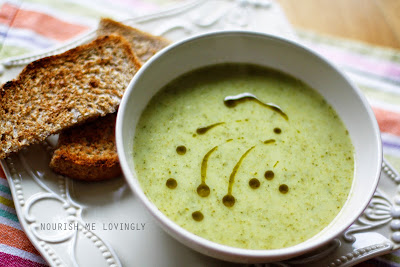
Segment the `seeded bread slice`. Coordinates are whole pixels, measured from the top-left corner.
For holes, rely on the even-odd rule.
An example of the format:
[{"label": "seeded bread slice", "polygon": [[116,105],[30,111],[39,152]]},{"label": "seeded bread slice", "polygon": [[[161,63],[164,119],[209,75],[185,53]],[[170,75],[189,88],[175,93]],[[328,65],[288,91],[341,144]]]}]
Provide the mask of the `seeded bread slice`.
[{"label": "seeded bread slice", "polygon": [[98,181],[120,176],[121,172],[115,142],[115,130],[116,112],[83,124],[62,131],[59,137],[58,146],[51,159],[50,166],[55,172],[75,179],[90,181]]},{"label": "seeded bread slice", "polygon": [[42,141],[49,136],[88,119],[108,114],[116,111],[126,87],[133,76],[142,65],[133,53],[129,44],[122,36],[113,35],[100,37],[90,43],[75,48],[61,54],[40,59],[27,65],[16,79],[5,84],[0,89],[0,159],[4,158],[9,154],[17,151],[26,146]]},{"label": "seeded bread slice", "polygon": [[[107,117],[95,122],[89,122],[82,125],[61,132],[59,136],[59,140],[51,160],[50,167],[57,173],[76,179],[88,181],[95,181],[109,179],[117,177],[121,175],[120,167],[115,144],[115,120],[107,118],[112,117],[116,115],[108,115]],[[142,62],[144,62],[162,48],[169,44],[169,41],[157,36],[154,36],[110,19],[102,19],[99,25],[98,34],[119,34],[125,37],[129,41],[134,52]]]},{"label": "seeded bread slice", "polygon": [[97,30],[98,35],[118,34],[126,38],[131,45],[133,50],[135,54],[139,59],[141,63],[143,63],[160,50],[170,44],[171,42],[159,36],[155,36],[126,25],[108,18],[102,18],[99,24],[98,31]]}]

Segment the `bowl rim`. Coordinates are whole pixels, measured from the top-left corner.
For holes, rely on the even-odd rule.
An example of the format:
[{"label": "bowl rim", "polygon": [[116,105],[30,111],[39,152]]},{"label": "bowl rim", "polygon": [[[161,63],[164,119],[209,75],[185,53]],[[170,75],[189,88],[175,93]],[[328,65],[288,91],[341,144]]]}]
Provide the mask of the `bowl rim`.
[{"label": "bowl rim", "polygon": [[[332,240],[354,223],[357,219],[367,207],[377,188],[380,176],[383,157],[382,152],[382,146],[379,127],[371,107],[366,98],[359,88],[335,65],[321,55],[301,43],[281,37],[260,32],[244,30],[225,30],[196,35],[176,42],[164,48],[149,59],[139,70],[131,80],[122,98],[117,116],[116,125],[116,142],[118,155],[120,159],[120,163],[125,179],[134,193],[140,200],[147,210],[154,216],[165,231],[170,233],[174,231],[173,237],[181,241],[192,241],[191,248],[195,247],[202,251],[212,251],[208,255],[214,255],[222,254],[232,259],[265,259],[288,258],[303,254],[319,247],[327,243]],[[145,195],[133,173],[130,169],[126,158],[122,132],[123,120],[126,111],[125,107],[134,89],[137,82],[146,71],[161,58],[170,51],[191,42],[195,42],[199,39],[225,35],[232,35],[257,37],[284,43],[298,49],[302,50],[309,56],[316,58],[335,72],[340,75],[343,79],[356,94],[362,103],[366,111],[373,128],[378,153],[376,164],[376,170],[374,174],[374,183],[369,186],[368,201],[359,206],[358,210],[350,217],[330,234],[326,234],[320,237],[316,240],[306,241],[293,246],[276,249],[262,249],[258,250],[233,247],[217,243],[198,236],[181,227],[170,219],[159,210]],[[347,201],[342,208],[346,205]]]}]

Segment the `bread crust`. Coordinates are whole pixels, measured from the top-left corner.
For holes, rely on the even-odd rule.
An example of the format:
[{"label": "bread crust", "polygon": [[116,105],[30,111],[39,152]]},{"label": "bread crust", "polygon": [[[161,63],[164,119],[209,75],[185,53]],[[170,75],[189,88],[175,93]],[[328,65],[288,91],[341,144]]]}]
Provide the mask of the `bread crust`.
[{"label": "bread crust", "polygon": [[101,18],[97,32],[98,35],[118,34],[124,37],[130,43],[135,54],[139,59],[142,64],[148,60],[152,56],[157,52],[171,43],[170,41],[164,38],[159,36],[155,36],[124,24],[113,20],[108,18]]},{"label": "bread crust", "polygon": [[17,78],[1,86],[0,91],[0,159],[29,145],[43,141],[50,135],[58,133],[62,130],[90,119],[108,114],[116,111],[126,87],[141,65],[139,61],[133,53],[130,45],[123,37],[116,35],[101,36],[87,44],[82,45],[61,54],[40,59],[27,65]]},{"label": "bread crust", "polygon": [[121,169],[119,163],[115,142],[115,129],[116,113],[113,113],[97,119],[93,121],[64,130],[60,136],[57,147],[51,159],[50,166],[55,172],[72,178],[87,181],[96,181],[110,179],[121,175]]}]

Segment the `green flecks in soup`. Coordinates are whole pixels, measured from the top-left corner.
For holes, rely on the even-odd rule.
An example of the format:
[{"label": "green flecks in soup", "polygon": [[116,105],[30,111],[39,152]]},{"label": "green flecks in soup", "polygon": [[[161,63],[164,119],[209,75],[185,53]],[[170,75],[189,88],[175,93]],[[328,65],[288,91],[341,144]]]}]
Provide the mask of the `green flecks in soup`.
[{"label": "green flecks in soup", "polygon": [[348,197],[353,179],[354,165],[353,147],[344,125],[336,113],[318,93],[299,80],[280,72],[251,65],[225,64],[208,67],[191,72],[173,81],[154,96],[144,111],[137,126],[134,144],[134,159],[139,181],[146,195],[162,212],[179,225],[195,234],[215,242],[235,247],[254,249],[276,249],[298,244],[314,236],[330,223],[339,212]]}]

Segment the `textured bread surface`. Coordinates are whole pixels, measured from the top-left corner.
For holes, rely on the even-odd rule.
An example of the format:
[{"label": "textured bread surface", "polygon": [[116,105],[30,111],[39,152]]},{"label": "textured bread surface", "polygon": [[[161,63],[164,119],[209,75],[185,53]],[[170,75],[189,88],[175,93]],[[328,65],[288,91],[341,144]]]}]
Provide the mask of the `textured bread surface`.
[{"label": "textured bread surface", "polygon": [[[54,152],[51,160],[50,167],[56,172],[63,175],[80,180],[95,181],[113,178],[121,175],[119,163],[115,147],[115,120],[107,119],[108,115],[105,119],[101,118],[98,122],[88,122],[82,125],[63,131],[60,133],[58,146]],[[168,41],[158,36],[154,36],[110,19],[102,19],[99,25],[98,34],[116,34],[121,35],[130,42],[133,51],[143,63],[158,51],[170,43]]]},{"label": "textured bread surface", "polygon": [[116,112],[86,123],[64,130],[59,137],[57,148],[54,152],[49,166],[57,173],[76,179],[88,181],[95,181],[108,179],[120,176],[121,172],[115,142],[115,130]]},{"label": "textured bread surface", "polygon": [[157,52],[171,43],[167,40],[159,36],[155,36],[141,31],[137,29],[123,24],[108,18],[102,18],[99,24],[98,35],[118,34],[126,38],[131,45],[134,52],[141,62],[142,64],[146,61]]},{"label": "textured bread surface", "polygon": [[5,158],[9,153],[18,151],[23,147],[42,141],[49,136],[88,119],[108,114],[116,111],[126,87],[133,76],[140,67],[140,63],[133,53],[128,42],[123,37],[114,35],[100,37],[90,43],[75,48],[61,54],[40,59],[27,65],[16,79],[5,84],[0,89],[0,159]]}]

